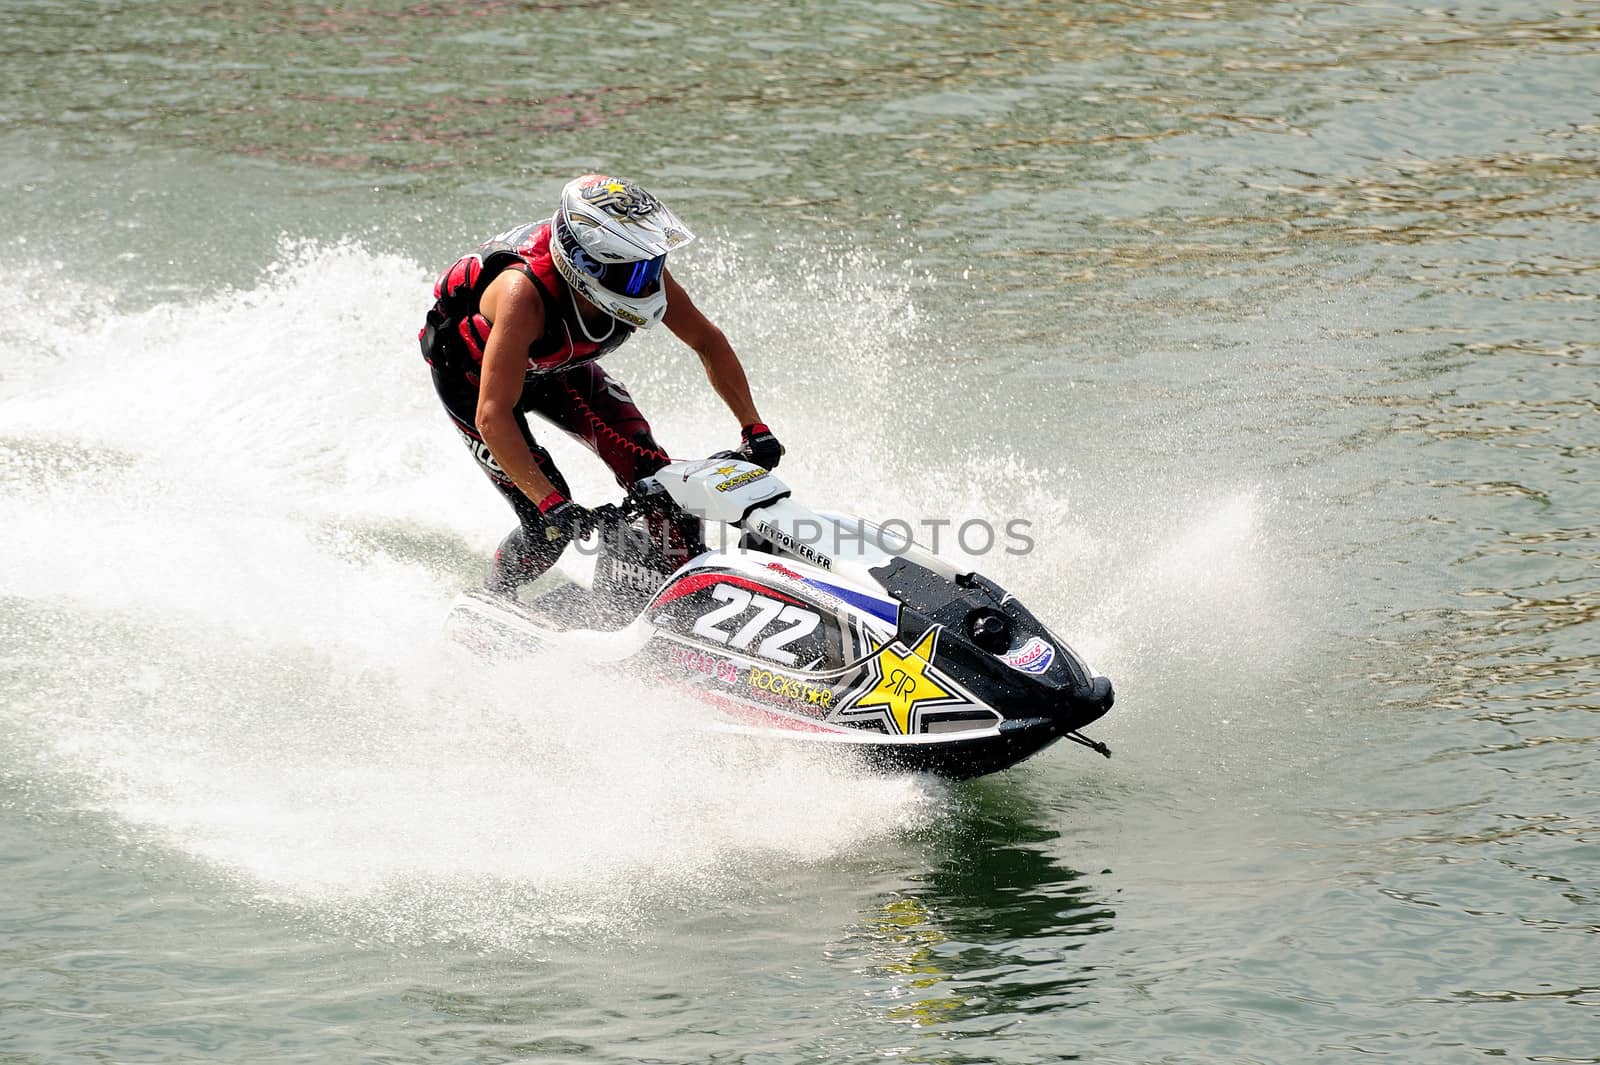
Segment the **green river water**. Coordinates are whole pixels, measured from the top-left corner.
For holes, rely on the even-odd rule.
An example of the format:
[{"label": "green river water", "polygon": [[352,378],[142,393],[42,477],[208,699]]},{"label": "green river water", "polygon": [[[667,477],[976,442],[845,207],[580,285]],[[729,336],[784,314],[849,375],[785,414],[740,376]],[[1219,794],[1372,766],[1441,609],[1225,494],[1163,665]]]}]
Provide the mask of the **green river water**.
[{"label": "green river water", "polygon": [[[0,0],[0,923],[0,1063],[983,1063],[1600,1062],[1600,76],[1600,4],[942,0],[805,2]],[[1117,682],[1118,706],[1093,729],[1115,758],[1061,745],[997,777],[959,785],[717,745],[678,726],[695,708],[641,680],[470,665],[441,637],[442,616],[511,523],[440,412],[413,341],[436,271],[489,234],[548,212],[563,182],[592,169],[636,176],[701,234],[672,269],[731,338],[788,453],[781,474],[812,505],[881,516],[1032,521],[1034,551],[977,560]],[[732,446],[736,431],[683,346],[652,332],[608,358],[675,455]],[[585,502],[615,494],[605,470],[564,440],[552,448]]]}]

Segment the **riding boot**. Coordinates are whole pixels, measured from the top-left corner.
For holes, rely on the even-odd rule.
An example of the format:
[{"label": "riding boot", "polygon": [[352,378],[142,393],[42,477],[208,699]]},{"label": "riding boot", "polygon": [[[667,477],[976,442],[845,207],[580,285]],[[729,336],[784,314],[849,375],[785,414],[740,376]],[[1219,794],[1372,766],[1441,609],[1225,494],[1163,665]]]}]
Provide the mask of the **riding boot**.
[{"label": "riding boot", "polygon": [[555,542],[542,541],[528,534],[523,526],[519,525],[504,538],[495,553],[490,572],[485,581],[485,589],[512,599],[516,597],[518,589],[540,577],[555,564],[567,542],[565,537]]}]

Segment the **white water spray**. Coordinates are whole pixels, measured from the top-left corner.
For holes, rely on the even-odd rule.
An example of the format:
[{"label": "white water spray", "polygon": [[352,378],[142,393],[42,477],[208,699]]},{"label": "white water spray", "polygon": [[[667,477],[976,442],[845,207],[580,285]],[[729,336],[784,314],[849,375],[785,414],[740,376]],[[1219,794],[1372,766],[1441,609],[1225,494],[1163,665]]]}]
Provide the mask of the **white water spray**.
[{"label": "white water spray", "polygon": [[[244,878],[253,893],[403,939],[453,938],[512,947],[532,936],[636,928],[661,903],[746,891],[772,863],[824,861],[876,849],[939,822],[951,796],[925,780],[874,777],[804,755],[712,749],[680,728],[700,707],[654,685],[546,661],[490,669],[441,644],[440,623],[454,593],[475,580],[489,549],[514,519],[465,455],[432,393],[413,335],[430,280],[416,265],[349,245],[293,244],[258,286],[125,315],[65,292],[72,313],[32,318],[25,350],[8,347],[0,390],[0,502],[8,548],[0,557],[0,651],[39,682],[18,685],[0,713],[31,773],[66,781],[77,805],[107,811],[164,844]],[[844,263],[813,292],[756,285],[738,263],[711,258],[698,267],[704,301],[745,352],[764,410],[798,456],[839,455],[843,425],[863,461],[791,463],[782,473],[804,498],[877,516],[1032,516],[1040,546],[1029,556],[975,558],[1106,668],[1184,662],[1172,652],[1221,600],[1252,586],[1256,503],[1241,495],[1179,514],[1189,532],[1166,533],[1175,511],[1101,500],[1075,475],[1059,476],[1012,457],[950,458],[923,469],[895,447],[917,319],[909,297],[872,264]],[[668,336],[648,335],[607,362],[630,386],[674,454],[699,455],[735,442],[696,365]],[[551,448],[582,499],[614,497],[607,471],[577,446],[549,433]],[[837,321],[816,315],[822,293],[861,293]],[[809,353],[803,366],[771,358],[799,345]]]},{"label": "white water spray", "polygon": [[[0,488],[8,546],[0,560],[4,655],[52,681],[19,689],[4,709],[5,724],[38,773],[71,780],[76,803],[115,814],[158,841],[243,876],[264,896],[404,938],[454,938],[510,946],[526,935],[628,929],[664,900],[749,890],[752,870],[771,862],[812,862],[851,854],[920,829],[937,818],[940,790],[921,780],[874,777],[812,757],[709,747],[681,727],[700,707],[652,683],[572,671],[550,660],[490,668],[441,643],[445,609],[513,518],[473,468],[434,399],[413,335],[429,281],[414,265],[349,246],[295,245],[257,288],[131,314],[70,316],[41,323],[0,394]],[[560,459],[581,481],[605,483],[597,462],[568,447]]]}]

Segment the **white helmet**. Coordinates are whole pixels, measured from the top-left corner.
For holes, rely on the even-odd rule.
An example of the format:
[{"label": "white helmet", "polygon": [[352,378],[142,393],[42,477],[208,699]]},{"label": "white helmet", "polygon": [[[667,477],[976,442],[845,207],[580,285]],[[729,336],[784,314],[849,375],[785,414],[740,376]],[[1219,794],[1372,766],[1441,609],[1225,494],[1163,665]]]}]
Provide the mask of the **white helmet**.
[{"label": "white helmet", "polygon": [[632,181],[593,174],[574,179],[564,187],[551,227],[550,246],[553,262],[569,286],[603,311],[628,325],[646,329],[660,321],[667,306],[661,275],[667,251],[689,244],[695,237],[659,200]]}]

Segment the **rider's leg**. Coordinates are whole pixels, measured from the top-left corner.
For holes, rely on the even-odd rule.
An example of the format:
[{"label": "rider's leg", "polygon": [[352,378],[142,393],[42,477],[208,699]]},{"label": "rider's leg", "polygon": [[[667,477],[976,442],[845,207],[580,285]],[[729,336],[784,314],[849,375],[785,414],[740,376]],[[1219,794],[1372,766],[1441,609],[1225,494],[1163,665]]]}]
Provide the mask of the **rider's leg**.
[{"label": "rider's leg", "polygon": [[[474,424],[478,391],[465,382],[456,381],[436,368],[433,373],[435,386],[454,426],[481,469],[517,514],[519,525],[499,544],[485,587],[500,594],[514,596],[518,587],[537,578],[554,565],[565,545],[565,539],[552,543],[547,536],[548,525],[538,508],[516,485],[495,460]],[[566,481],[546,450],[535,441],[525,416],[519,411],[514,415],[520,431],[542,473],[564,494],[570,494]]]}]

